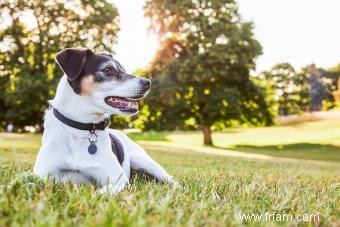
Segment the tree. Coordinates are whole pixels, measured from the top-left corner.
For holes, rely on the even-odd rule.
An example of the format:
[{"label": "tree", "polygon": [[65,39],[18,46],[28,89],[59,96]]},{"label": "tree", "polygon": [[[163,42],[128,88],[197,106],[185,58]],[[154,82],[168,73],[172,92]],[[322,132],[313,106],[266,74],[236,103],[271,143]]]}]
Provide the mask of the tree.
[{"label": "tree", "polygon": [[211,130],[218,125],[227,125],[232,119],[242,122],[249,122],[253,124],[263,124],[267,125],[272,123],[272,118],[268,110],[263,93],[249,78],[249,71],[255,69],[255,58],[261,54],[261,45],[253,36],[253,23],[243,21],[238,13],[237,5],[234,0],[219,0],[215,1],[193,0],[174,1],[170,0],[146,0],[145,13],[151,20],[152,28],[160,34],[162,42],[161,47],[155,57],[147,74],[153,81],[153,88],[149,98],[145,100],[150,110],[150,114],[146,123],[146,128],[155,127],[159,129],[173,129],[189,126],[193,127],[198,126],[202,129],[204,137],[204,144],[212,146]]},{"label": "tree", "polygon": [[322,102],[326,97],[327,92],[325,87],[322,81],[322,75],[319,69],[317,69],[315,65],[309,65],[302,71],[305,71],[308,79],[309,88],[310,102],[310,106],[309,110],[312,111],[318,111],[322,110]]},{"label": "tree", "polygon": [[321,74],[321,80],[325,88],[326,92],[324,99],[325,107],[328,110],[334,108],[336,105],[336,101],[334,95],[333,97],[333,92],[338,89],[338,83],[340,75],[340,63],[328,69],[324,69],[320,68],[319,70]]},{"label": "tree", "polygon": [[330,86],[331,88],[332,98],[333,96],[334,102],[334,107],[337,106],[339,106],[340,102],[340,63],[338,63],[338,64],[332,67],[327,70],[328,72],[331,76],[332,85]]},{"label": "tree", "polygon": [[[329,77],[330,77],[332,81],[331,84],[332,84],[331,87],[332,90],[336,90],[337,88],[338,83],[340,76],[340,63],[336,64],[335,66],[331,67],[330,68],[326,70],[330,75]],[[339,87],[338,89],[340,89]]]},{"label": "tree", "polygon": [[337,70],[337,65],[329,69],[325,69],[316,67],[316,65],[312,64],[302,68],[300,73],[306,78],[306,82],[309,86],[308,92],[309,98],[309,111],[319,111],[323,109],[331,109],[335,106],[335,102],[334,97],[332,93],[337,87],[337,81],[340,74],[339,67]]},{"label": "tree", "polygon": [[261,74],[266,83],[268,83],[273,93],[268,95],[273,96],[276,101],[278,105],[278,114],[286,116],[299,113],[304,106],[307,106],[309,102],[308,96],[309,94],[308,82],[305,74],[301,73],[296,73],[295,69],[288,63],[281,63],[274,66],[270,71],[266,71]]},{"label": "tree", "polygon": [[103,0],[83,0],[79,1],[51,0],[47,1],[39,0],[1,0],[0,14],[2,25],[0,31],[0,82],[0,106],[3,114],[0,114],[0,121],[2,125],[11,122],[18,127],[40,123],[49,98],[53,97],[57,81],[62,73],[55,63],[54,58],[57,52],[67,47],[88,47],[97,50],[111,51],[116,39],[116,35],[118,31],[118,12],[114,5]]}]

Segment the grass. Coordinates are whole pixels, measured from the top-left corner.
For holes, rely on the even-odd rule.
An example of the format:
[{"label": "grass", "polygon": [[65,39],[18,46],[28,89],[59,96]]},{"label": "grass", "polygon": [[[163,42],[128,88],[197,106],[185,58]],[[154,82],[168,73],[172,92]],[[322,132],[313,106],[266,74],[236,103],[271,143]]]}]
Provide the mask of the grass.
[{"label": "grass", "polygon": [[[215,132],[213,135],[214,144],[216,148],[224,149],[230,151],[236,151],[246,153],[252,153],[263,154],[278,157],[282,157],[304,159],[330,161],[340,162],[340,120],[335,119],[322,121],[310,122],[285,126],[279,126],[267,128],[239,129],[233,129],[223,132]],[[201,132],[178,132],[174,133],[168,132],[148,132],[146,133],[130,133],[129,136],[138,141],[162,141],[166,145],[165,141],[174,144],[180,145],[201,146],[203,138]]]},{"label": "grass", "polygon": [[[153,181],[147,182],[140,178],[133,178],[130,186],[115,196],[100,196],[94,193],[96,186],[75,186],[71,184],[48,184],[41,189],[28,191],[26,187],[17,193],[5,188],[0,193],[0,226],[76,226],[80,225],[93,226],[237,226],[241,225],[260,226],[290,225],[315,226],[337,226],[340,222],[340,177],[339,152],[339,139],[338,122],[325,121],[293,126],[253,129],[232,130],[215,134],[214,139],[218,148],[204,148],[207,149],[230,150],[244,154],[255,153],[269,154],[273,159],[255,159],[206,154],[190,151],[186,147],[202,148],[200,134],[189,132],[131,134],[135,139],[149,147],[148,152],[153,157],[181,182],[183,189],[174,189],[165,184]],[[4,134],[0,135],[0,185],[8,185],[25,171],[32,169],[36,153],[40,145],[40,135],[16,134]],[[235,218],[235,214],[263,214],[267,212],[283,214],[320,214],[320,221],[298,222],[281,222],[277,221],[261,222],[240,222]],[[299,161],[276,158],[281,150],[288,153],[285,157],[300,158]],[[316,162],[302,159],[325,160]],[[163,147],[157,146],[158,141]],[[321,158],[324,154],[328,158]]]}]

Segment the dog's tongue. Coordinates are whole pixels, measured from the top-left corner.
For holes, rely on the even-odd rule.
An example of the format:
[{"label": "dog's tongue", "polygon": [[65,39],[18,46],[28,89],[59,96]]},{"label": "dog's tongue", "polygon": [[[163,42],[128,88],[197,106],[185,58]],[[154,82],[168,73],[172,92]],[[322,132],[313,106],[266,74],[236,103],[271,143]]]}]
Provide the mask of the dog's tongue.
[{"label": "dog's tongue", "polygon": [[119,97],[110,97],[108,100],[108,101],[112,107],[113,106],[117,108],[124,109],[137,109],[138,107],[138,103],[136,101],[132,101]]}]

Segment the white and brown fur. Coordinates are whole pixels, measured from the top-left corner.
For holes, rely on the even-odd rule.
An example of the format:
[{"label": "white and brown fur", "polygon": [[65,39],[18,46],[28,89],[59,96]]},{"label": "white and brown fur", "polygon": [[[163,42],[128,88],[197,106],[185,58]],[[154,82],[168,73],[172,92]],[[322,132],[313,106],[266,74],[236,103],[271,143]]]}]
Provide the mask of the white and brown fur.
[{"label": "white and brown fur", "polygon": [[[113,194],[123,189],[129,182],[131,170],[141,170],[157,179],[175,185],[179,184],[137,144],[120,131],[111,129],[96,130],[98,151],[92,155],[87,152],[89,144],[88,138],[89,132],[73,128],[64,124],[55,117],[51,109],[47,109],[44,118],[44,132],[42,138],[42,145],[37,157],[34,168],[34,173],[43,177],[50,177],[59,181],[83,182],[87,183],[96,182],[102,185],[99,193],[109,193]],[[75,121],[86,123],[97,123],[104,120],[108,115],[116,114],[133,115],[139,110],[123,110],[109,106],[104,99],[111,96],[138,99],[143,98],[149,90],[151,82],[149,80],[131,75],[125,72],[124,67],[109,54],[96,54],[87,49],[69,48],[57,53],[56,60],[64,73],[58,85],[54,99],[49,103],[65,116]]]}]

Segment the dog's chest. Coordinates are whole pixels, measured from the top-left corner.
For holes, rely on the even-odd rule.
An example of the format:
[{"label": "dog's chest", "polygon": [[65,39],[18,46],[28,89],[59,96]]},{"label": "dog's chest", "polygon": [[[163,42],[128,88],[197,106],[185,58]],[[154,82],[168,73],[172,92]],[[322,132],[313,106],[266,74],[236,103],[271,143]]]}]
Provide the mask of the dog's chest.
[{"label": "dog's chest", "polygon": [[113,155],[111,148],[111,142],[109,136],[97,134],[97,140],[93,143],[97,148],[96,152],[91,154],[88,149],[91,144],[87,136],[77,136],[75,135],[70,137],[68,141],[68,152],[67,162],[75,168],[83,168],[87,166],[93,166],[100,165],[100,161],[104,159],[105,160]]}]

